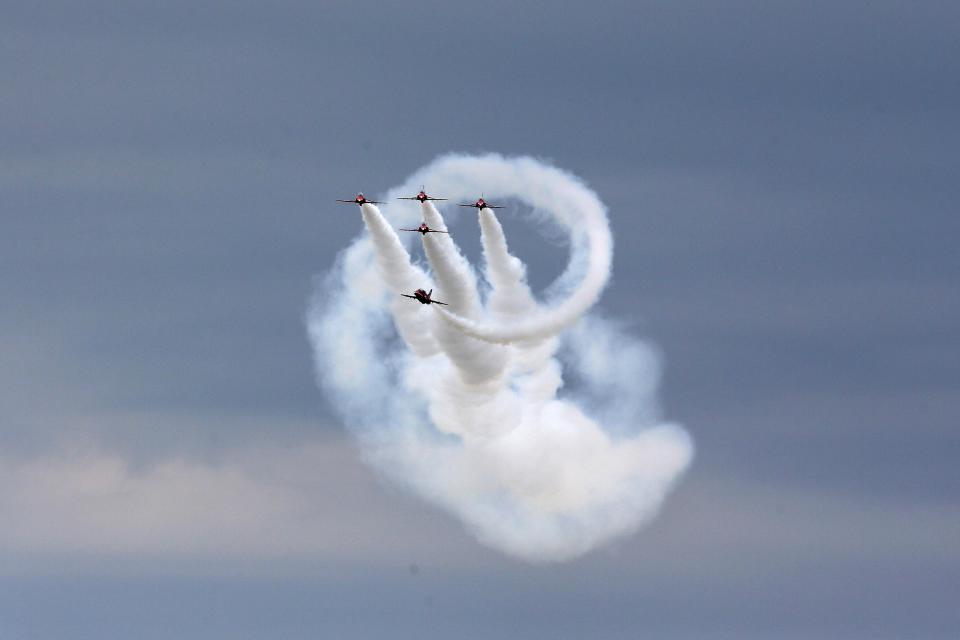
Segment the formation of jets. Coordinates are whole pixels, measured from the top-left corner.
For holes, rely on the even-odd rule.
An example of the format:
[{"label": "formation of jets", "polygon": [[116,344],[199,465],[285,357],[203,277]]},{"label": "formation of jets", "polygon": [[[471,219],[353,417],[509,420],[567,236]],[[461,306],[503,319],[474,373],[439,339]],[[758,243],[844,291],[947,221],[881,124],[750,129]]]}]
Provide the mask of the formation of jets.
[{"label": "formation of jets", "polygon": [[[431,299],[433,289],[427,291],[418,288],[413,294],[400,294],[404,297],[410,298],[427,305],[431,304],[448,305],[446,303]],[[443,201],[447,199],[429,196],[422,186],[421,190],[414,196],[397,198],[401,200],[415,200],[421,203],[429,201]],[[445,230],[431,229],[424,221],[416,228],[401,228],[402,231],[417,232],[424,236],[430,233],[441,233],[450,234]],[[382,204],[382,202],[367,200],[362,193],[358,193],[355,198],[348,200],[338,199],[337,202],[341,203],[361,205],[368,204]],[[486,208],[493,209],[499,209],[504,207],[488,204],[481,196],[475,203],[458,205],[462,207],[470,207],[482,210]]]}]

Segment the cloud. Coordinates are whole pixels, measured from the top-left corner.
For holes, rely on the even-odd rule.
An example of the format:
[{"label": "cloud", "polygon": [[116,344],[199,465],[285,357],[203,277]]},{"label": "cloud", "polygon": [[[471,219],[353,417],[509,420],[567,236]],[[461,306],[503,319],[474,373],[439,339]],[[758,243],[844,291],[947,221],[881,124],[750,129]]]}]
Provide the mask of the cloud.
[{"label": "cloud", "polygon": [[386,491],[357,460],[354,448],[342,439],[301,441],[287,446],[262,445],[230,448],[212,459],[173,454],[146,463],[97,445],[61,446],[29,457],[5,452],[0,459],[0,575],[61,571],[66,567],[86,567],[100,571],[147,570],[209,575],[240,571],[267,574],[302,573],[305,562],[311,565],[400,566],[423,560],[427,548],[433,561],[465,567],[477,560],[466,558],[464,546],[470,539],[456,535],[458,529],[405,497]]}]

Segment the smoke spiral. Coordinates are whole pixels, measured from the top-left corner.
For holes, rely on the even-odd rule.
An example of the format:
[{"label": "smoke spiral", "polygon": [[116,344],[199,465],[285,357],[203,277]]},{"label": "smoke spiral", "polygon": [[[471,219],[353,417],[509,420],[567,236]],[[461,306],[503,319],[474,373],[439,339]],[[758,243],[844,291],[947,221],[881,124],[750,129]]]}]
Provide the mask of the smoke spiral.
[{"label": "smoke spiral", "polygon": [[[548,561],[572,558],[613,537],[629,533],[651,518],[693,456],[692,440],[680,426],[659,422],[655,395],[660,366],[654,351],[603,319],[588,314],[610,277],[612,240],[605,208],[594,193],[574,176],[533,158],[492,156],[447,155],[436,160],[387,193],[386,216],[372,203],[360,206],[365,232],[340,254],[312,300],[306,322],[316,358],[318,380],[361,443],[366,459],[389,477],[457,514],[483,542],[531,561]],[[421,183],[456,202],[482,190],[491,198],[516,199],[548,213],[571,237],[571,259],[561,277],[563,299],[541,305],[528,288],[525,265],[510,252],[503,229],[491,208],[478,211],[484,260],[483,277],[490,291],[483,297],[476,274],[449,234],[428,234],[421,237],[430,273],[416,265],[393,227],[415,225],[421,217],[431,228],[445,229],[444,218],[432,202],[394,204],[394,198],[414,192]],[[421,305],[398,294],[428,288],[449,307]],[[577,388],[564,391],[564,367],[577,378]]]}]

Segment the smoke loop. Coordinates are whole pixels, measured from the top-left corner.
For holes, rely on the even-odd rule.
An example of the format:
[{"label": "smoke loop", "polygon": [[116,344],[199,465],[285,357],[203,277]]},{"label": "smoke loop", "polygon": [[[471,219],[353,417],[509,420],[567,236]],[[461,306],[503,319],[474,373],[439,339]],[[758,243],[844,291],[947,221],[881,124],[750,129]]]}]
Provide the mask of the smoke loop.
[{"label": "smoke loop", "polygon": [[[307,323],[316,358],[318,379],[361,442],[366,458],[390,477],[459,515],[483,542],[528,560],[549,561],[573,558],[614,537],[633,531],[651,518],[692,457],[692,442],[682,427],[657,421],[655,390],[660,366],[651,348],[589,312],[609,280],[613,245],[604,206],[577,177],[529,157],[447,155],[438,159],[387,194],[386,217],[371,203],[359,207],[367,231],[342,252],[311,304]],[[414,192],[421,183],[455,201],[482,190],[488,198],[515,198],[549,214],[571,234],[571,259],[560,281],[568,285],[564,299],[540,305],[526,283],[524,263],[510,253],[502,226],[491,208],[478,211],[484,257],[483,277],[491,290],[483,301],[475,273],[449,234],[422,235],[430,275],[414,263],[393,227],[416,224],[417,206],[393,204],[395,197]],[[434,296],[450,304],[446,309],[399,297],[418,288],[436,289]],[[429,201],[419,204],[420,214],[431,228],[447,229],[439,210]],[[580,388],[564,392],[563,366],[575,373]]]}]

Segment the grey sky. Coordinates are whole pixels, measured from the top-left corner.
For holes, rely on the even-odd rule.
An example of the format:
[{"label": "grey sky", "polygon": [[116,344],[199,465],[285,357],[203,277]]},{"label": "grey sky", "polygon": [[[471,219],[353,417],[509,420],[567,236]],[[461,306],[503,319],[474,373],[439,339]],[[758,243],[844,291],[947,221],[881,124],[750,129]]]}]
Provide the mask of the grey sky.
[{"label": "grey sky", "polygon": [[[954,2],[523,3],[191,2],[5,2],[0,23],[0,418],[0,635],[14,637],[396,637],[904,638],[953,638],[960,623],[951,595],[960,579],[960,263],[956,153],[960,140],[960,12]],[[531,567],[477,545],[456,521],[379,482],[364,465],[315,386],[303,318],[313,282],[362,224],[332,199],[384,191],[442,152],[453,150],[539,155],[583,177],[608,205],[616,240],[614,276],[600,309],[656,344],[667,363],[661,396],[666,416],[685,425],[698,445],[693,467],[650,529],[564,566]],[[564,247],[538,239],[522,221],[511,239],[541,286],[558,271]],[[85,510],[57,493],[52,476],[85,487],[103,508]],[[129,492],[155,496],[175,524],[139,517]],[[477,252],[476,230],[467,218],[453,224],[468,252]]]}]

